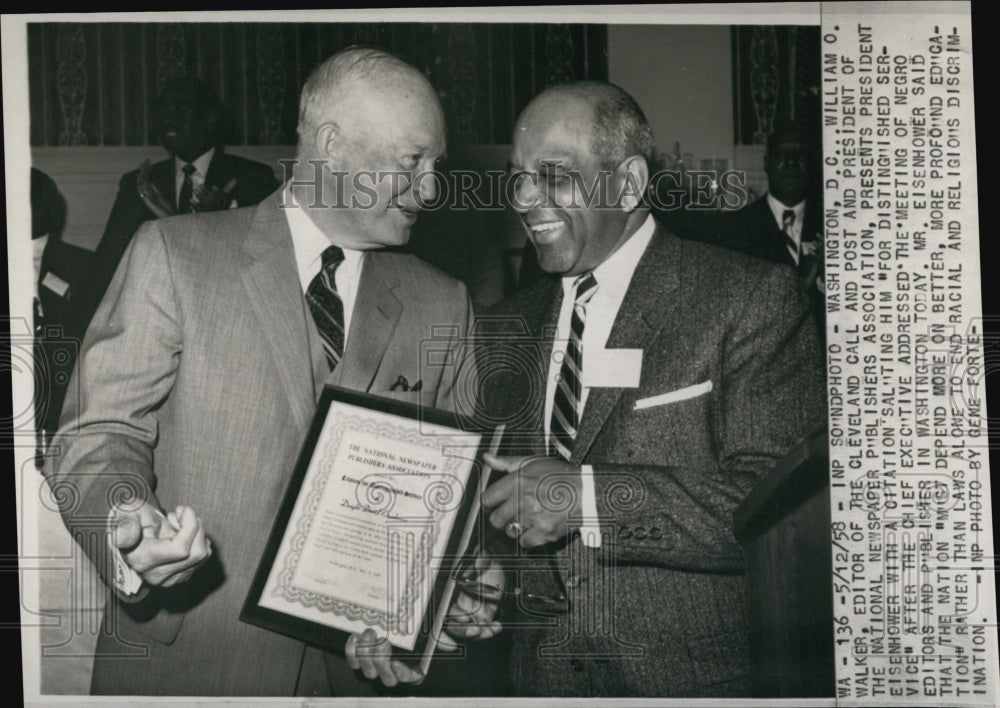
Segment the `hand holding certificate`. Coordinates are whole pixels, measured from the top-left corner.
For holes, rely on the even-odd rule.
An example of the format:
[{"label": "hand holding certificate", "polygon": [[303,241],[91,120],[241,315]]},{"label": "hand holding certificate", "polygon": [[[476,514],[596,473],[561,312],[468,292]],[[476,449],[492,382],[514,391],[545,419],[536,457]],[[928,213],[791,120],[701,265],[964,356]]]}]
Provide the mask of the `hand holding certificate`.
[{"label": "hand holding certificate", "polygon": [[[447,614],[445,627],[437,639],[437,648],[446,651],[453,651],[459,647],[454,638],[476,640],[489,639],[501,631],[502,625],[495,619],[504,584],[504,571],[496,560],[479,554],[475,559],[475,567],[463,569],[456,567],[455,578],[458,588]],[[386,686],[392,687],[398,683],[415,684],[422,682],[425,675],[394,656],[392,646],[385,638],[380,638],[369,628],[362,635],[352,634],[346,643],[345,652],[348,664],[353,670],[360,670],[369,679],[379,678]]]},{"label": "hand holding certificate", "polygon": [[[484,436],[454,415],[333,387],[326,388],[240,618],[336,651],[346,649],[350,663],[392,686],[397,680],[411,683],[421,680],[433,654],[457,582],[450,571],[468,549],[479,510],[479,498],[486,475],[478,462]],[[419,670],[402,663],[398,656],[417,658]],[[394,648],[398,659],[389,659]],[[491,446],[495,449],[499,430]]]}]

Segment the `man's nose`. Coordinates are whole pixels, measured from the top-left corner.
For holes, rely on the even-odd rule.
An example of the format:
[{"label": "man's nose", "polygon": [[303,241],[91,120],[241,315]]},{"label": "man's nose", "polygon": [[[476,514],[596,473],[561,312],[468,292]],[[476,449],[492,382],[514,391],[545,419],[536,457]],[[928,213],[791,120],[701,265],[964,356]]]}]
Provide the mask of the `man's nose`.
[{"label": "man's nose", "polygon": [[537,176],[526,173],[518,173],[511,177],[514,183],[514,187],[512,192],[513,200],[512,206],[517,211],[524,212],[535,206],[538,201],[540,192],[537,182]]},{"label": "man's nose", "polygon": [[779,165],[785,167],[804,168],[806,163],[805,155],[803,153],[796,151],[791,151],[787,152],[779,153],[778,162]]},{"label": "man's nose", "polygon": [[431,171],[425,171],[416,176],[417,184],[416,183],[418,200],[421,206],[434,202],[436,198],[438,190],[437,183],[437,176]]}]

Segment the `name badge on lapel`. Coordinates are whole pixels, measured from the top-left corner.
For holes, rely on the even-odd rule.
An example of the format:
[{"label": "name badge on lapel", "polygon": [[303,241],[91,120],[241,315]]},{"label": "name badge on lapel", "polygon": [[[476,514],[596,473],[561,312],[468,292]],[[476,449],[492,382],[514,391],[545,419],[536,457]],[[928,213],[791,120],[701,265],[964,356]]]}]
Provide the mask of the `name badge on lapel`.
[{"label": "name badge on lapel", "polygon": [[595,351],[587,351],[583,352],[584,366],[583,382],[586,387],[593,388],[638,388],[640,382],[643,353],[643,349],[603,349]]},{"label": "name badge on lapel", "polygon": [[64,297],[69,288],[69,284],[61,278],[51,272],[48,272],[43,279],[41,284],[61,297]]}]

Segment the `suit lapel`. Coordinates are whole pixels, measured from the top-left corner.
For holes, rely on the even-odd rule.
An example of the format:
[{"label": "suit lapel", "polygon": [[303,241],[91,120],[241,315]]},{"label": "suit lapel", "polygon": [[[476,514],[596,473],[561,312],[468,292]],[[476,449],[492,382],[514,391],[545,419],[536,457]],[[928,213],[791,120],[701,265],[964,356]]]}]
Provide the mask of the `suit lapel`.
[{"label": "suit lapel", "polygon": [[538,295],[530,299],[528,304],[523,310],[527,332],[537,338],[539,359],[537,363],[540,380],[536,383],[539,396],[531,428],[539,433],[534,438],[538,443],[534,452],[538,454],[546,454],[545,427],[545,399],[554,339],[556,333],[563,295],[561,278],[544,276],[540,281]]},{"label": "suit lapel", "polygon": [[312,366],[304,303],[295,262],[293,245],[286,218],[279,207],[281,192],[277,192],[259,205],[244,245],[244,257],[241,274],[248,300],[259,321],[264,341],[270,350],[283,387],[288,397],[296,424],[303,429],[307,426],[315,405]]},{"label": "suit lapel", "polygon": [[[679,298],[668,296],[679,284],[679,251],[676,237],[668,234],[659,226],[637,266],[606,345],[608,349],[645,349],[677,313]],[[624,392],[623,388],[592,388],[580,424],[580,429],[573,449],[572,462],[579,463],[585,459],[597,436]]]},{"label": "suit lapel", "polygon": [[221,148],[216,148],[209,166],[205,179],[206,186],[217,186],[220,190],[226,186],[226,182],[232,177],[234,173],[232,165],[228,157]]},{"label": "suit lapel", "polygon": [[351,330],[348,334],[344,356],[332,373],[329,382],[338,385],[360,391],[368,391],[382,361],[401,315],[403,306],[392,290],[399,284],[399,274],[394,265],[391,254],[375,252],[366,252],[363,259],[361,275],[351,321]]},{"label": "suit lapel", "polygon": [[176,208],[177,200],[175,179],[174,158],[170,157],[153,165],[150,170],[150,180],[169,204]]}]

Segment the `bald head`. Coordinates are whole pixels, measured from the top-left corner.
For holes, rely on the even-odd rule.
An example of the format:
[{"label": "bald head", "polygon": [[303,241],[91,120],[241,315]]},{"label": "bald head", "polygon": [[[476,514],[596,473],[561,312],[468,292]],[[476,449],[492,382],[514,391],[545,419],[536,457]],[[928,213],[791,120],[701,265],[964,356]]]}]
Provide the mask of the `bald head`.
[{"label": "bald head", "polygon": [[578,112],[582,122],[589,126],[588,144],[592,153],[598,157],[603,167],[612,168],[628,157],[637,155],[643,157],[649,165],[653,162],[655,146],[652,130],[641,108],[628,93],[615,84],[593,81],[577,81],[557,85],[545,90],[531,102],[523,115],[528,116],[532,110],[554,111],[564,115],[571,112]]},{"label": "bald head", "polygon": [[514,192],[511,204],[519,215],[538,254],[539,263],[544,271],[574,277],[592,270],[614,253],[645,221],[648,214],[642,201],[649,179],[649,169],[653,148],[652,133],[640,108],[626,92],[611,84],[595,82],[574,82],[549,88],[533,100],[518,118],[514,132],[511,159]]}]

